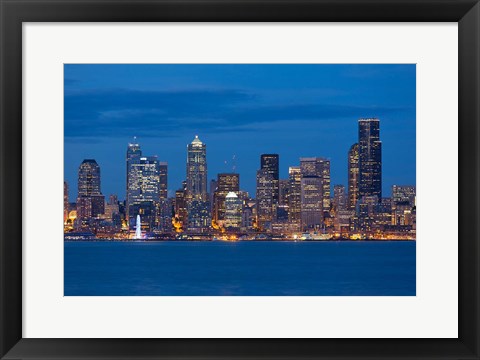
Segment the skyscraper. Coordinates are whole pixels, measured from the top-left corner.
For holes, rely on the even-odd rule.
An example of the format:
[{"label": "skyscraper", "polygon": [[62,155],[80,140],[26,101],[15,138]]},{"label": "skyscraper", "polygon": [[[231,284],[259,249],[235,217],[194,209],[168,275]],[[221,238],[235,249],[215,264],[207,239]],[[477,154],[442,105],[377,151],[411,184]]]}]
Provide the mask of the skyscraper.
[{"label": "skyscraper", "polygon": [[359,186],[359,196],[377,196],[380,200],[382,197],[382,156],[381,152],[382,144],[380,140],[380,122],[378,118],[365,118],[358,121],[359,129]]},{"label": "skyscraper", "polygon": [[132,189],[133,174],[131,172],[131,168],[132,164],[139,162],[142,156],[142,152],[140,146],[137,142],[134,136],[133,142],[128,144],[126,155],[126,213],[126,217],[128,221],[129,215],[129,210],[132,194],[130,189]]},{"label": "skyscraper", "polygon": [[225,204],[226,196],[231,192],[238,193],[240,189],[240,183],[239,174],[235,173],[222,173],[217,175],[216,188],[214,195],[214,203],[213,212],[212,216],[215,222],[220,226],[225,219]]},{"label": "skyscraper", "polygon": [[323,224],[323,208],[322,179],[318,176],[310,176],[302,176],[301,183],[301,221],[303,230],[310,229],[319,229]]},{"label": "skyscraper", "polygon": [[202,143],[197,134],[193,141],[187,145],[187,191],[186,195],[187,199],[188,219],[188,229],[192,231],[198,231],[202,232],[206,230],[210,227],[211,219],[209,202],[207,188],[207,171],[206,148],[206,144]]},{"label": "skyscraper", "polygon": [[78,196],[86,196],[97,195],[101,194],[100,189],[100,167],[94,159],[85,159],[79,167],[78,174]]},{"label": "skyscraper", "polygon": [[274,199],[274,195],[273,180],[272,176],[267,169],[261,169],[257,171],[256,184],[256,201],[257,223],[257,227],[262,230],[266,230],[270,228],[271,223],[273,219]]},{"label": "skyscraper", "polygon": [[347,200],[345,192],[345,186],[343,185],[335,185],[334,188],[334,196],[333,200],[334,208],[336,212],[344,210],[346,210],[347,204]]},{"label": "skyscraper", "polygon": [[158,210],[160,198],[160,163],[155,155],[150,157],[141,157],[135,160],[130,163],[128,197],[128,215],[129,225],[131,229],[135,228],[137,215],[141,215],[142,227],[148,231],[158,226]]},{"label": "skyscraper", "polygon": [[159,174],[160,190],[160,194],[159,192],[160,199],[164,200],[168,198],[168,163],[166,162],[159,162]]},{"label": "skyscraper", "polygon": [[225,198],[225,206],[224,227],[228,229],[236,229],[240,228],[242,222],[243,200],[237,196],[236,192],[229,192]]},{"label": "skyscraper", "polygon": [[288,214],[289,222],[300,224],[301,216],[301,170],[299,166],[289,167],[289,181],[288,204]]},{"label": "skyscraper", "polygon": [[104,214],[105,199],[100,190],[100,167],[94,159],[85,159],[79,167],[78,174],[78,186],[77,209],[77,227],[84,228],[88,228],[90,219],[99,215]]},{"label": "skyscraper", "polygon": [[260,168],[267,171],[267,173],[271,176],[272,180],[273,194],[273,200],[274,204],[278,204],[279,200],[279,154],[261,154],[261,164]]},{"label": "skyscraper", "polygon": [[330,160],[325,158],[317,157],[311,157],[307,158],[300,158],[300,165],[302,176],[317,176],[321,178],[322,186],[322,206],[325,210],[329,210],[330,202],[331,191],[330,189],[331,185],[330,168]]},{"label": "skyscraper", "polygon": [[187,198],[192,199],[206,201],[208,200],[207,195],[207,171],[206,148],[206,144],[202,143],[197,134],[193,141],[187,145]]},{"label": "skyscraper", "polygon": [[358,201],[359,197],[359,147],[357,142],[350,147],[348,154],[348,204],[350,209],[354,209]]}]

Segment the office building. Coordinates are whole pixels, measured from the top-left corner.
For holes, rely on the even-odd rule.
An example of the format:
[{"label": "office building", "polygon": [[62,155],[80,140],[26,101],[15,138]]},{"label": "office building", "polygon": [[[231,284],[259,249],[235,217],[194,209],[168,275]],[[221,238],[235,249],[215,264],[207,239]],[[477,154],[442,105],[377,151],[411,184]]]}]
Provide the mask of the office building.
[{"label": "office building", "polygon": [[301,170],[299,166],[289,167],[289,178],[288,207],[288,216],[289,222],[293,223],[300,224],[301,216]]},{"label": "office building", "polygon": [[302,176],[301,181],[301,222],[303,230],[314,229],[318,229],[322,227],[323,223],[323,196],[322,191],[323,189],[321,176],[306,176]]},{"label": "office building", "polygon": [[279,154],[261,154],[261,160],[260,169],[264,170],[270,175],[272,180],[273,194],[273,202],[275,205],[279,203]]},{"label": "office building", "polygon": [[130,183],[134,180],[132,175],[131,168],[132,164],[139,162],[142,156],[142,152],[139,144],[134,136],[133,142],[128,144],[127,148],[126,157],[126,206],[125,204],[126,219],[129,218],[128,214],[128,210],[130,206],[131,198],[132,194],[130,191],[134,186]]},{"label": "office building", "polygon": [[300,158],[300,165],[302,177],[312,176],[316,176],[321,178],[322,186],[322,207],[326,210],[328,210],[330,206],[331,187],[330,164],[330,160],[325,158],[317,157],[312,157],[308,158]]},{"label": "office building", "polygon": [[128,181],[129,185],[128,192],[128,221],[130,229],[135,229],[137,215],[141,216],[142,228],[146,231],[151,231],[158,227],[159,219],[158,209],[160,198],[160,171],[159,162],[156,156],[144,157],[143,156],[130,163],[130,168]]},{"label": "office building", "polygon": [[239,174],[235,173],[222,173],[218,174],[216,184],[217,184],[214,196],[213,218],[217,225],[221,226],[225,218],[225,205],[226,197],[229,193],[233,192],[237,195],[240,189],[240,179]]},{"label": "office building", "polygon": [[186,166],[187,180],[186,194],[188,218],[188,230],[194,232],[203,232],[207,231],[211,224],[211,216],[210,207],[207,189],[207,169],[206,146],[196,135],[193,141],[187,145],[187,162]]},{"label": "office building", "polygon": [[363,119],[359,119],[358,123],[359,139],[358,137],[359,166],[359,197],[370,196],[377,196],[380,200],[382,197],[382,144],[380,140],[380,122],[378,118],[365,118]]},{"label": "office building", "polygon": [[348,204],[350,209],[354,209],[358,201],[359,197],[359,147],[357,142],[350,147],[348,154]]},{"label": "office building", "polygon": [[239,198],[235,192],[229,192],[225,198],[225,207],[224,224],[224,228],[228,230],[229,229],[238,229],[242,226],[243,203],[242,199]]},{"label": "office building", "polygon": [[261,169],[257,171],[256,184],[256,209],[257,227],[261,230],[269,230],[271,223],[273,219],[274,203],[274,194],[273,179],[271,173],[266,169]]}]

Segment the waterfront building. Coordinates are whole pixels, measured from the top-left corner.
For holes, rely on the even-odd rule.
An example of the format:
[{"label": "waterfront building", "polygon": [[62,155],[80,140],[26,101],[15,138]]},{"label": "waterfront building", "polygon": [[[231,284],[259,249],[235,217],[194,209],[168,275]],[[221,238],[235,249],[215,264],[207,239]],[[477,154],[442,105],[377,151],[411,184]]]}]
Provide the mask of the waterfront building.
[{"label": "waterfront building", "polygon": [[229,229],[237,229],[237,230],[241,227],[242,223],[243,203],[242,199],[239,198],[235,192],[229,192],[225,198],[225,207],[224,224],[224,228]]},{"label": "waterfront building", "polygon": [[380,200],[382,197],[382,144],[380,140],[380,122],[378,118],[363,118],[358,120],[358,141],[359,163],[359,197],[370,196],[377,196]]},{"label": "waterfront building", "polygon": [[323,209],[328,210],[330,206],[331,187],[330,164],[330,160],[325,158],[317,157],[305,157],[300,159],[300,166],[302,177],[313,176],[320,177],[322,184],[322,203]]},{"label": "waterfront building", "polygon": [[357,202],[359,198],[359,147],[357,142],[350,147],[348,154],[348,204],[350,209],[355,209]]},{"label": "waterfront building", "polygon": [[274,201],[274,194],[273,179],[271,173],[266,169],[261,169],[257,171],[256,184],[256,221],[258,229],[262,231],[270,229],[270,226],[273,219]]},{"label": "waterfront building", "polygon": [[214,194],[213,219],[217,225],[222,226],[225,219],[225,212],[226,210],[225,205],[226,197],[229,193],[233,192],[237,195],[240,189],[240,175],[236,173],[222,173],[217,175],[217,180],[216,182],[217,186]]},{"label": "waterfront building", "polygon": [[188,219],[188,230],[194,232],[205,232],[210,228],[211,222],[211,216],[209,200],[207,189],[207,169],[206,146],[196,135],[193,141],[187,145],[187,162],[186,166],[187,182],[186,192]]},{"label": "waterfront building", "polygon": [[260,169],[265,170],[270,175],[272,179],[273,197],[273,204],[279,204],[279,154],[261,154],[261,160]]},{"label": "waterfront building", "polygon": [[289,177],[288,206],[288,216],[289,222],[294,223],[298,225],[300,224],[301,216],[301,168],[297,166],[293,166],[289,168]]},{"label": "waterfront building", "polygon": [[310,176],[302,176],[301,183],[301,222],[303,230],[312,229],[318,229],[322,227],[323,223],[323,197],[322,190],[323,190],[321,177],[317,176]]}]

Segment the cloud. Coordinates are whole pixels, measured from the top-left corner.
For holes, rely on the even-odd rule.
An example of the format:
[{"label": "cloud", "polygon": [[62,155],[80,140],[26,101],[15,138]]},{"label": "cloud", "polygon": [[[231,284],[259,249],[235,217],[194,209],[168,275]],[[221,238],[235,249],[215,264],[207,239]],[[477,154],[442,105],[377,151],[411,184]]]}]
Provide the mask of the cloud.
[{"label": "cloud", "polygon": [[385,107],[370,105],[332,104],[320,104],[312,102],[302,104],[286,102],[280,99],[275,105],[270,98],[268,104],[264,103],[261,96],[250,91],[234,89],[204,89],[169,91],[144,91],[120,89],[65,92],[65,138],[70,139],[75,138],[122,137],[135,135],[144,137],[171,136],[194,129],[200,129],[206,133],[219,133],[255,131],[260,124],[290,121],[318,121],[347,119],[369,116],[380,116],[393,112],[405,111],[404,108]]}]

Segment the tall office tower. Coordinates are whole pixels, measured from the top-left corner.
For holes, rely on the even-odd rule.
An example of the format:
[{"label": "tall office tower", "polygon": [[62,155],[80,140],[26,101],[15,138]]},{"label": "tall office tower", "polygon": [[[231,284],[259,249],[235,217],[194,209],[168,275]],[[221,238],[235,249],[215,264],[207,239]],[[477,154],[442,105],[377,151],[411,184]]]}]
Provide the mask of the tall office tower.
[{"label": "tall office tower", "polygon": [[213,217],[214,221],[219,225],[221,225],[225,219],[225,206],[226,196],[231,192],[238,194],[240,187],[240,183],[239,174],[233,173],[222,173],[217,175],[217,188],[214,194],[214,198]]},{"label": "tall office tower", "polygon": [[188,230],[195,232],[204,232],[210,227],[211,223],[210,207],[207,189],[207,171],[206,148],[206,144],[202,143],[196,134],[193,141],[187,145],[187,193],[188,225]]},{"label": "tall office tower", "polygon": [[84,196],[99,195],[101,194],[100,187],[100,168],[96,161],[92,159],[85,159],[79,167],[78,174],[78,196]]},{"label": "tall office tower", "polygon": [[130,199],[132,195],[129,190],[134,187],[130,184],[133,180],[133,176],[131,173],[131,168],[132,164],[139,162],[142,156],[142,152],[140,146],[137,142],[134,136],[133,142],[128,144],[126,155],[126,204],[125,208],[126,218],[128,221],[129,215],[128,213],[130,205]]},{"label": "tall office tower", "polygon": [[325,210],[328,210],[330,206],[331,187],[330,164],[330,160],[325,158],[317,157],[313,157],[309,158],[300,158],[300,165],[302,176],[317,176],[321,178],[322,184],[322,205]]},{"label": "tall office tower", "polygon": [[359,197],[368,196],[377,196],[380,200],[382,197],[382,156],[381,152],[382,144],[380,140],[380,122],[378,118],[366,118],[358,120],[359,130]]},{"label": "tall office tower", "polygon": [[68,189],[68,185],[66,181],[64,181],[64,208],[63,212],[64,216],[64,223],[65,225],[69,217],[69,200]]},{"label": "tall office tower", "polygon": [[166,162],[159,162],[159,175],[160,191],[159,195],[160,199],[164,199],[164,200],[168,198],[168,163]]},{"label": "tall office tower", "polygon": [[141,157],[130,164],[128,195],[129,194],[128,222],[131,230],[135,228],[137,215],[141,215],[142,229],[149,231],[158,226],[158,209],[160,198],[160,171],[159,162],[156,156],[150,157]]},{"label": "tall office tower", "polygon": [[290,182],[289,179],[283,179],[279,180],[279,205],[288,205],[288,198],[290,186]]},{"label": "tall office tower", "polygon": [[289,222],[293,223],[300,224],[301,216],[301,170],[299,166],[289,167],[289,182],[288,205],[289,205],[288,212],[288,216]]},{"label": "tall office tower", "polygon": [[343,185],[335,185],[334,188],[334,195],[333,202],[334,208],[336,212],[344,210],[346,210],[347,206],[347,197],[345,191],[345,186]]},{"label": "tall office tower", "polygon": [[323,196],[322,192],[323,188],[321,176],[310,176],[302,176],[301,181],[301,221],[303,230],[312,229],[318,229],[322,227],[323,219]]},{"label": "tall office tower", "polygon": [[257,222],[257,227],[261,230],[268,230],[270,226],[273,219],[274,199],[274,194],[273,179],[271,173],[266,169],[261,169],[257,171],[256,182],[256,200]]},{"label": "tall office tower", "polygon": [[78,186],[77,209],[77,227],[86,228],[88,227],[90,218],[96,217],[104,213],[105,200],[100,190],[100,168],[96,161],[92,159],[85,159],[79,167],[78,174]]},{"label": "tall office tower", "polygon": [[225,198],[225,204],[224,227],[227,229],[239,229],[242,223],[243,205],[243,200],[237,196],[236,192],[229,192]]},{"label": "tall office tower", "polygon": [[359,197],[359,146],[357,142],[350,147],[348,154],[348,204],[350,209],[354,209],[358,201]]},{"label": "tall office tower", "polygon": [[272,179],[273,193],[273,200],[274,204],[279,204],[279,154],[261,154],[261,169],[266,170],[269,175],[270,175]]},{"label": "tall office tower", "polygon": [[414,208],[416,207],[416,186],[406,186],[392,185],[392,196],[391,207],[392,215],[391,219],[392,225],[413,225],[415,214]]}]

